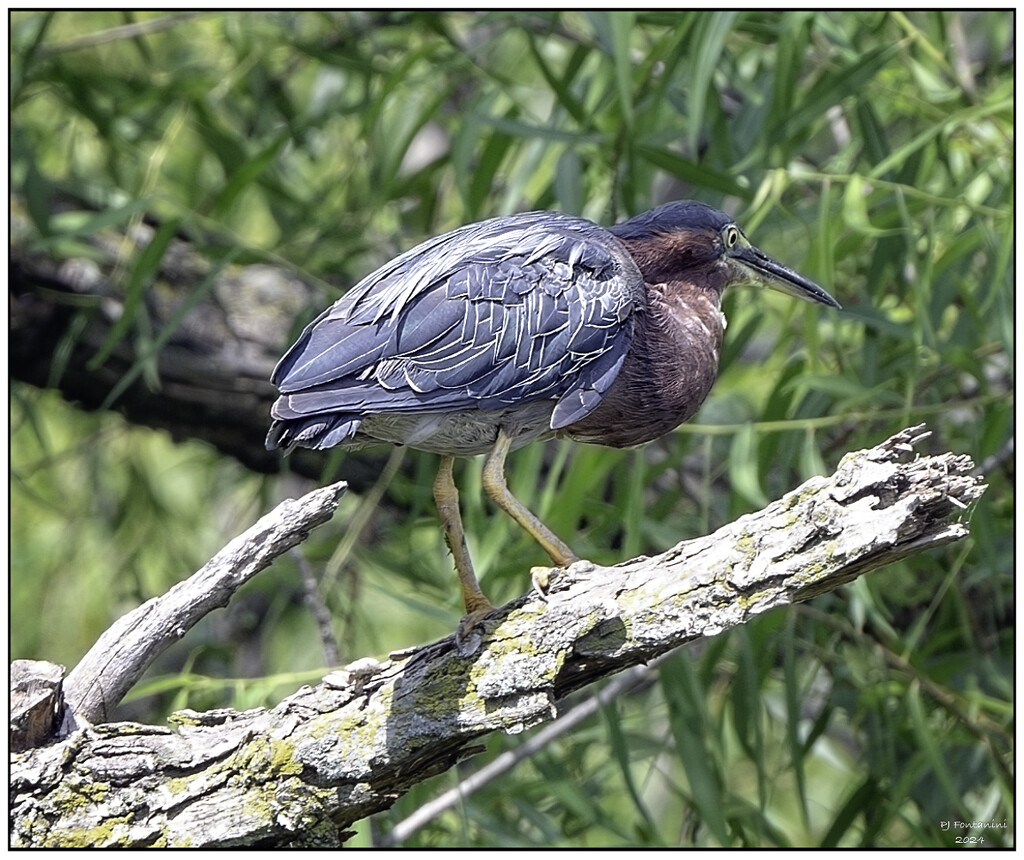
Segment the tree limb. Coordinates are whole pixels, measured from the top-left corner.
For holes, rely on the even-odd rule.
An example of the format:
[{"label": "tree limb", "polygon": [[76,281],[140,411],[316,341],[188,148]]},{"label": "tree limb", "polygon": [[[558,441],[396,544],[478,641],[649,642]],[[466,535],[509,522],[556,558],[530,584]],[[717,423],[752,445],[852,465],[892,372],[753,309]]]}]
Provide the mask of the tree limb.
[{"label": "tree limb", "polygon": [[556,702],[575,689],[697,639],[717,634],[768,610],[811,598],[901,558],[966,537],[965,516],[984,490],[968,456],[948,454],[900,460],[923,435],[914,427],[874,448],[845,456],[833,476],[814,478],[761,511],[744,516],[707,537],[683,542],[662,554],[604,569],[583,561],[555,574],[546,600],[529,594],[489,614],[460,654],[450,638],[379,661],[367,659],[327,676],[317,688],[305,687],[270,710],[175,713],[178,730],[124,723],[84,728],[55,744],[13,756],[12,845],[69,845],[240,845],[337,844],[353,822],[389,806],[413,785],[444,770],[476,749],[472,744],[490,731],[518,732],[554,717]]},{"label": "tree limb", "polygon": [[[183,235],[169,240],[150,282],[130,296],[125,281],[158,230],[143,220],[120,230],[105,228],[86,238],[78,255],[62,260],[45,245],[37,247],[22,202],[12,196],[9,280],[10,371],[12,378],[38,387],[58,389],[63,397],[88,409],[115,409],[134,423],[169,431],[174,439],[202,439],[256,472],[275,473],[285,469],[319,480],[326,461],[325,453],[301,448],[285,461],[264,447],[270,408],[278,393],[269,380],[272,370],[301,323],[327,302],[325,294],[284,266],[261,263],[219,265],[207,259]],[[357,491],[372,485],[384,461],[377,452],[359,452],[346,458],[345,473],[350,487]]]},{"label": "tree limb", "polygon": [[268,566],[277,557],[306,538],[312,529],[330,519],[347,485],[340,483],[308,493],[300,500],[286,500],[247,531],[233,540],[193,576],[171,588],[166,594],[152,599],[122,617],[105,632],[70,674],[64,684],[67,711],[75,727],[104,721],[155,659],[213,609],[226,606],[235,590]]}]

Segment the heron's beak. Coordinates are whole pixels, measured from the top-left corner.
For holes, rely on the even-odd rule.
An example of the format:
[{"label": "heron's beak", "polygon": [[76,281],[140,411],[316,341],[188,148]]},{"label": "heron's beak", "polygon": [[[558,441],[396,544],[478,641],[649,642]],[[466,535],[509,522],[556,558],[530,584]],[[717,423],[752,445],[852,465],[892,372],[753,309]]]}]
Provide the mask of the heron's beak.
[{"label": "heron's beak", "polygon": [[747,244],[733,249],[731,253],[732,258],[745,266],[754,280],[761,285],[805,301],[818,302],[839,309],[840,304],[824,290],[813,282],[778,262],[751,245]]}]

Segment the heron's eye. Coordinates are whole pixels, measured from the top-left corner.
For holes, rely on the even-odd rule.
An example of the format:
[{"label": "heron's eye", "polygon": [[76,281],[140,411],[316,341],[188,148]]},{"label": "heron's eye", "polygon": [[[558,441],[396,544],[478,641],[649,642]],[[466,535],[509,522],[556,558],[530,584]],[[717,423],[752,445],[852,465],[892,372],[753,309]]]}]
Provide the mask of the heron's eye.
[{"label": "heron's eye", "polygon": [[729,225],[723,229],[723,239],[726,249],[730,250],[738,244],[740,235],[739,229],[734,225]]}]

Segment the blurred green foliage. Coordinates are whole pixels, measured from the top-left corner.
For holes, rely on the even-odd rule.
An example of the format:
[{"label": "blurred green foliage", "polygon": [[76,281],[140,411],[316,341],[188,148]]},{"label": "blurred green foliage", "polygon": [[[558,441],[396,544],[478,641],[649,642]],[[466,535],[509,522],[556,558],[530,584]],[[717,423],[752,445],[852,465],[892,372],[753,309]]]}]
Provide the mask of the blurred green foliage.
[{"label": "blurred green foliage", "polygon": [[[928,422],[932,449],[970,453],[991,487],[972,513],[970,540],[889,568],[795,610],[772,613],[662,664],[657,683],[625,698],[435,820],[406,844],[448,846],[949,846],[966,833],[941,821],[1007,821],[1008,829],[973,829],[986,846],[1013,844],[1013,292],[1013,12],[79,12],[13,12],[11,36],[11,179],[32,220],[34,248],[58,258],[86,252],[89,232],[148,214],[194,229],[203,253],[285,263],[325,287],[323,302],[417,240],[483,217],[527,209],[557,208],[609,223],[671,198],[695,197],[736,214],[754,242],[824,285],[845,307],[835,314],[748,289],[726,297],[730,323],[720,382],[695,422],[642,450],[622,452],[558,444],[528,448],[511,458],[511,488],[584,556],[608,563],[713,529],[911,423]],[[294,486],[250,474],[200,442],[174,444],[162,433],[127,426],[115,413],[84,414],[52,394],[14,385],[11,401],[11,634],[13,655],[74,662],[117,615],[183,578]],[[413,469],[386,476],[386,496],[348,497],[340,514],[302,548],[333,614],[343,662],[446,635],[459,616],[453,577],[431,506],[432,457],[406,452]],[[323,674],[324,657],[294,564],[283,560],[190,634],[144,682],[125,715],[159,721],[171,708],[262,705]],[[478,461],[461,466],[466,528],[485,589],[499,601],[524,591],[540,550],[481,500]],[[359,831],[361,845],[465,775],[459,769],[419,787]],[[144,290],[155,260],[141,257],[126,283]],[[470,769],[522,740],[494,737]],[[361,540],[343,543],[349,522],[367,521]]]}]

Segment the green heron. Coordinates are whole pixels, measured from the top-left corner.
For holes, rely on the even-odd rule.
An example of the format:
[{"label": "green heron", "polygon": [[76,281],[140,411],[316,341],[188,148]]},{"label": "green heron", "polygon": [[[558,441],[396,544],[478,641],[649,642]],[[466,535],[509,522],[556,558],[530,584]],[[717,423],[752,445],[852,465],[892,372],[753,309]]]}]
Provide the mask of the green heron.
[{"label": "green heron", "polygon": [[267,448],[354,446],[376,442],[400,444],[441,455],[434,493],[448,546],[453,554],[469,625],[492,607],[478,585],[466,544],[452,471],[454,458],[487,453],[482,485],[491,499],[532,535],[559,568],[578,560],[573,551],[508,491],[503,469],[508,452],[535,440],[562,438],[617,447],[637,446],[666,434],[696,413],[716,378],[725,325],[720,299],[726,286],[756,284],[837,308],[839,304],[817,285],[754,248],[730,217],[700,202],[680,201],[666,204],[607,229],[581,218],[553,212],[534,212],[486,220],[428,240],[370,274],[308,326],[278,364],[271,378],[282,394],[273,406]]}]

